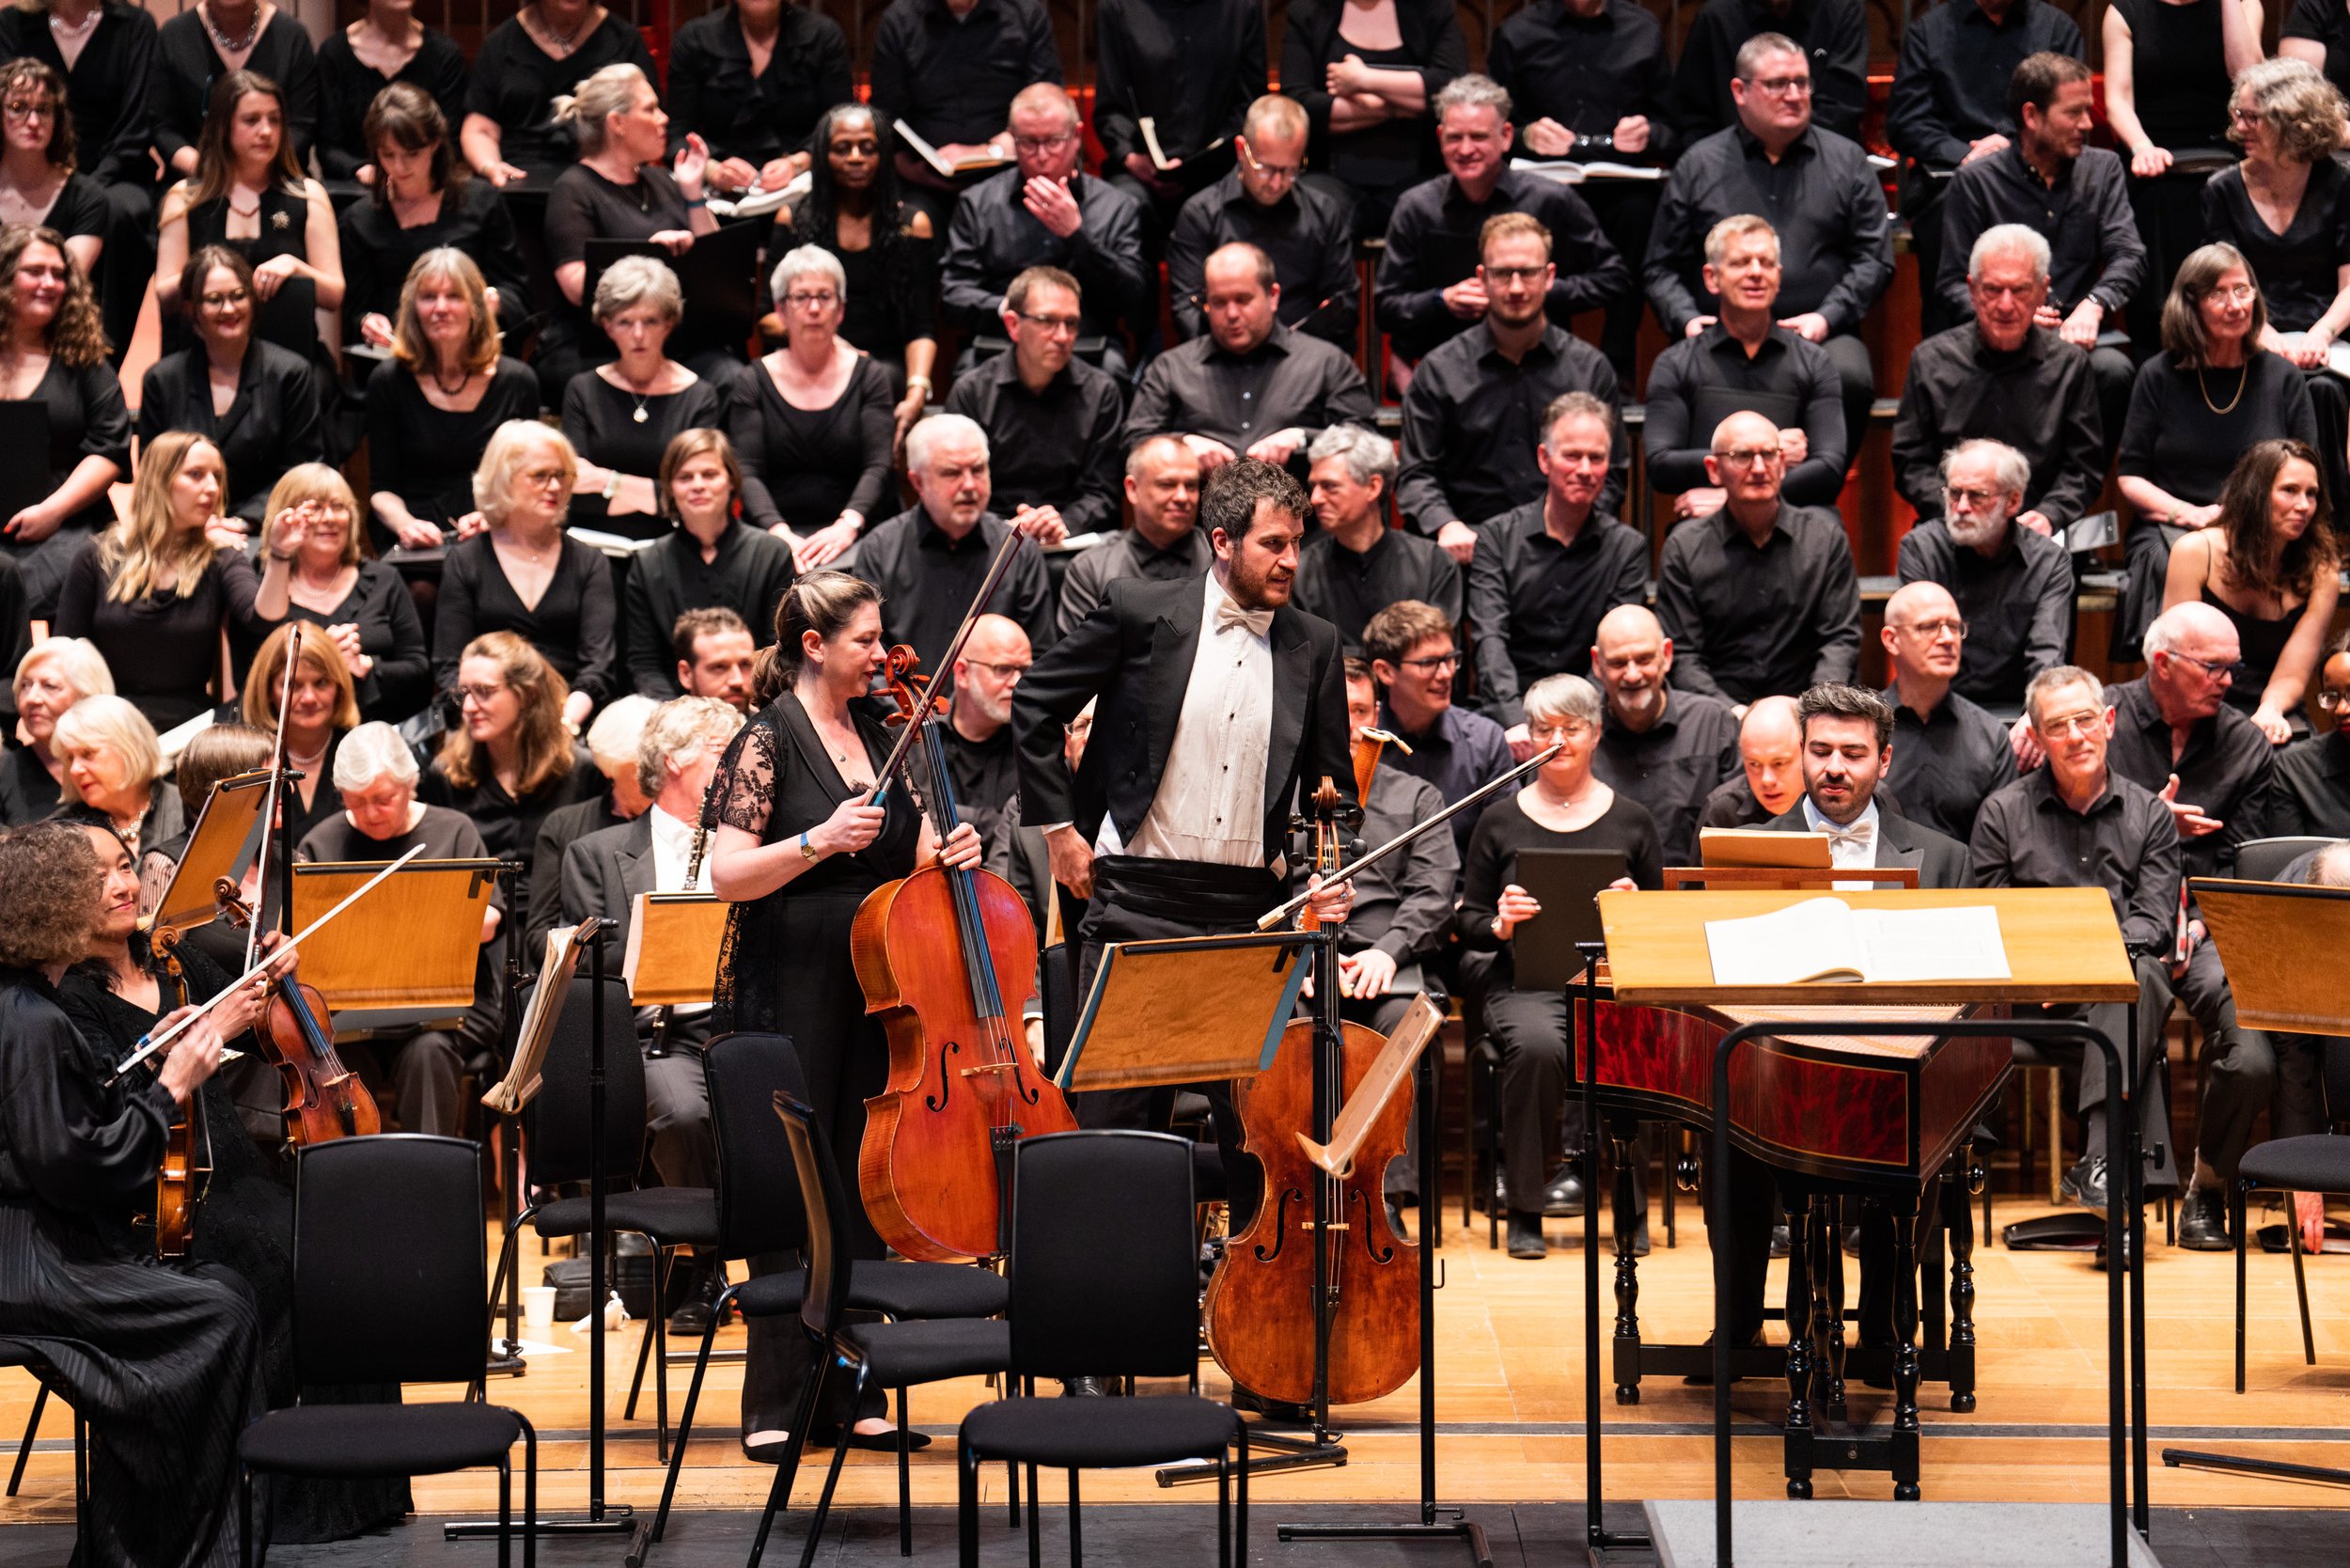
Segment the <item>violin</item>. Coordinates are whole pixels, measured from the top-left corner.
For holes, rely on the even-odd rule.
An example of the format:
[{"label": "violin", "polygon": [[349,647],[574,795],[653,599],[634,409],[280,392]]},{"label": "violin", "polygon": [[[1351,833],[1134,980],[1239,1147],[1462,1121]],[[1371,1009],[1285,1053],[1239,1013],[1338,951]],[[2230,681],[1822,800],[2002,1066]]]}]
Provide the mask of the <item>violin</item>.
[{"label": "violin", "polygon": [[[212,1168],[212,1150],[199,1093],[192,1092],[172,1119],[156,1179],[153,1216],[154,1249],[158,1261],[187,1257]],[[155,952],[177,995],[177,1006],[186,1004],[185,972],[176,949],[177,933],[166,933],[156,942]]]},{"label": "violin", "polygon": [[[335,1048],[331,1018],[322,995],[307,985],[272,978],[266,1015],[254,1030],[270,1060],[284,1079],[288,1101],[283,1108],[289,1141],[300,1147],[345,1137],[374,1135],[381,1130],[380,1109],[365,1084],[339,1058]],[[228,878],[215,882],[214,891],[226,918],[240,929],[251,927],[252,912]]]},{"label": "violin", "polygon": [[[1347,1404],[1377,1400],[1402,1387],[1419,1367],[1420,1257],[1388,1223],[1383,1180],[1390,1162],[1402,1154],[1412,1114],[1412,1093],[1399,1090],[1373,1121],[1345,1176],[1327,1174],[1308,1159],[1307,1140],[1314,1138],[1315,1057],[1324,1047],[1314,1019],[1288,1023],[1271,1068],[1233,1087],[1246,1149],[1264,1168],[1263,1199],[1246,1230],[1230,1239],[1209,1284],[1203,1309],[1210,1351],[1235,1383],[1266,1399],[1301,1404],[1316,1403],[1315,1262],[1310,1232],[1316,1220],[1316,1183],[1327,1189],[1327,1403]],[[1334,1060],[1322,1064],[1339,1102],[1353,1094],[1386,1045],[1385,1036],[1365,1025],[1344,1022]],[[1341,804],[1334,783],[1325,776],[1313,799],[1313,867],[1326,876],[1340,864]],[[1358,746],[1354,760],[1364,796],[1376,745],[1368,755]],[[1310,905],[1300,915],[1301,929],[1318,929]]]},{"label": "violin", "polygon": [[[937,1262],[998,1255],[1008,1249],[1006,1204],[1013,1147],[1022,1138],[1076,1126],[1059,1089],[1044,1077],[1027,1052],[1018,1007],[1034,989],[1039,951],[1033,920],[1019,892],[994,872],[932,864],[874,889],[861,903],[851,931],[852,959],[871,1014],[879,1015],[889,1042],[889,1076],[883,1092],[866,1101],[868,1119],[859,1158],[860,1188],[869,1216],[882,1239],[910,1260]],[[937,722],[940,703],[914,688],[917,657],[903,646],[890,650],[887,689],[901,709],[891,722],[918,726],[928,772],[927,805],[941,842],[957,823],[952,780]]]}]

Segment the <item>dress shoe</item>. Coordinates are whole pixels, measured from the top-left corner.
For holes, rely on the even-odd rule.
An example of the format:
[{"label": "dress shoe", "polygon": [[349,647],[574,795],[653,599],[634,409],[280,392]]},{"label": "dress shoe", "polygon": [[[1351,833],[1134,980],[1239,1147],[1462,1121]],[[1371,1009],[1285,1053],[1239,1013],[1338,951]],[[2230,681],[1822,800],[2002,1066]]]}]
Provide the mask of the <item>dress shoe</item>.
[{"label": "dress shoe", "polygon": [[693,1292],[669,1313],[666,1332],[672,1337],[697,1339],[704,1335],[713,1321],[718,1298],[725,1293],[728,1283],[723,1267],[713,1263],[706,1266],[697,1263],[691,1284]]},{"label": "dress shoe", "polygon": [[1774,1259],[1784,1259],[1790,1256],[1792,1244],[1790,1227],[1782,1222],[1772,1227],[1769,1256]]},{"label": "dress shoe", "polygon": [[2107,1163],[2103,1154],[2086,1154],[2064,1176],[2060,1184],[2060,1196],[2098,1215],[2104,1215],[2107,1207]]},{"label": "dress shoe", "polygon": [[1062,1388],[1063,1397],[1077,1398],[1098,1398],[1106,1395],[1103,1379],[1093,1376],[1084,1376],[1063,1380]]},{"label": "dress shoe", "polygon": [[2226,1209],[2218,1193],[2197,1183],[2190,1184],[2181,1203],[2176,1219],[2177,1245],[2186,1249],[2212,1252],[2232,1251],[2232,1244],[2226,1228]]},{"label": "dress shoe", "polygon": [[[1705,1370],[1687,1374],[1683,1381],[1685,1386],[1696,1387],[1713,1387],[1714,1381],[1710,1361]],[[1762,1332],[1758,1329],[1746,1342],[1748,1348],[1761,1346],[1763,1342]],[[1715,1337],[1710,1333],[1702,1343],[1710,1355]],[[1739,1374],[1733,1372],[1731,1382],[1741,1381]]]},{"label": "dress shoe", "polygon": [[1507,1230],[1507,1252],[1512,1259],[1541,1260],[1546,1256],[1547,1245],[1543,1230],[1541,1214],[1512,1210],[1509,1215]]},{"label": "dress shoe", "polygon": [[1581,1217],[1586,1212],[1586,1194],[1579,1172],[1574,1164],[1563,1165],[1555,1172],[1544,1190],[1543,1214],[1547,1217]]}]

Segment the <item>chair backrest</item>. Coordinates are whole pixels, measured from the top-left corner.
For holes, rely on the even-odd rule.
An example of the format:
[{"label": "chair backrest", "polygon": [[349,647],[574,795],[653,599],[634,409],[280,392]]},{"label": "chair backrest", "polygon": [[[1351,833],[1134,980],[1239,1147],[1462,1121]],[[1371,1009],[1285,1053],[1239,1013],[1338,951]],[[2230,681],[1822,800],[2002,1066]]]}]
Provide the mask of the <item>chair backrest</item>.
[{"label": "chair backrest", "polygon": [[343,1138],[302,1148],[297,1164],[294,1207],[292,1327],[297,1374],[304,1385],[475,1381],[484,1374],[488,1344],[483,1304],[487,1296],[480,1148],[474,1141],[400,1133]]},{"label": "chair backrest", "polygon": [[1027,1376],[1188,1376],[1198,1364],[1198,1248],[1195,1235],[1191,1151],[1186,1141],[1162,1133],[1090,1131],[1039,1136],[1018,1144],[1009,1285],[1012,1371]]},{"label": "chair backrest", "polygon": [[2335,841],[2327,838],[2304,836],[2280,836],[2247,840],[2238,847],[2234,875],[2243,880],[2275,881],[2295,858]]},{"label": "chair backrest", "polygon": [[715,1189],[720,1255],[730,1260],[804,1247],[807,1236],[806,1216],[790,1141],[776,1114],[774,1096],[779,1090],[803,1103],[807,1095],[796,1048],[789,1037],[769,1033],[740,1032],[716,1037],[708,1043],[703,1059],[716,1148]]},{"label": "chair backrest", "polygon": [[847,1200],[839,1180],[828,1138],[809,1106],[778,1090],[772,1096],[773,1111],[781,1118],[797,1173],[807,1226],[805,1255],[807,1282],[801,1311],[804,1328],[814,1339],[828,1341],[837,1333],[845,1316],[852,1267]]},{"label": "chair backrest", "polygon": [[[1057,1074],[1073,1041],[1078,1007],[1075,993],[1075,950],[1065,943],[1042,949],[1037,980],[1045,1028],[1045,1073]],[[1056,886],[1053,896],[1059,897]]]},{"label": "chair backrest", "polygon": [[[538,1188],[590,1180],[590,1068],[594,988],[592,978],[574,978],[543,1058],[540,1088],[525,1113],[529,1180]],[[647,1113],[647,1096],[643,1066],[625,980],[607,978],[604,992],[605,1172],[607,1179],[629,1184],[640,1167]]]}]

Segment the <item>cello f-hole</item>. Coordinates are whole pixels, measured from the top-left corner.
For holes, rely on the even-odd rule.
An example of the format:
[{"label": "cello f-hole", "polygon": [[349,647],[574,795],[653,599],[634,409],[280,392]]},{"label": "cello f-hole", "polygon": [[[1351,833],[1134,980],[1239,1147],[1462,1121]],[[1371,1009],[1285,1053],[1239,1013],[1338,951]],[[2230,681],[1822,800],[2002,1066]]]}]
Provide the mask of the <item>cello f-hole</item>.
[{"label": "cello f-hole", "polygon": [[1273,1245],[1269,1250],[1261,1243],[1251,1250],[1259,1262],[1272,1262],[1285,1250],[1289,1229],[1288,1215],[1292,1200],[1303,1200],[1304,1195],[1292,1187],[1283,1189],[1277,1201],[1275,1221]]},{"label": "cello f-hole", "polygon": [[962,1048],[959,1042],[948,1041],[941,1043],[938,1055],[939,1090],[934,1096],[925,1096],[925,1107],[933,1113],[942,1112],[945,1108],[951,1094],[952,1074],[948,1058],[960,1054]]},{"label": "cello f-hole", "polygon": [[1358,1188],[1350,1195],[1350,1200],[1360,1215],[1359,1226],[1362,1235],[1365,1254],[1371,1262],[1380,1265],[1390,1263],[1395,1256],[1394,1247],[1380,1232],[1386,1229],[1384,1214],[1377,1215],[1379,1225],[1374,1229],[1372,1209],[1367,1192]]}]

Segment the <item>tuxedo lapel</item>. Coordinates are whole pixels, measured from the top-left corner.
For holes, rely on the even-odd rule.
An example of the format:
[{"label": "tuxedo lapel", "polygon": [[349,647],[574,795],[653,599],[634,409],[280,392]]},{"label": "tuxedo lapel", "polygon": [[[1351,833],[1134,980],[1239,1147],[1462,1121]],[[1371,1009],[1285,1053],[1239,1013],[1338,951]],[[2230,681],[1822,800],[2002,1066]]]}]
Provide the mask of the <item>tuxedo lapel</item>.
[{"label": "tuxedo lapel", "polygon": [[1265,809],[1269,817],[1284,811],[1303,735],[1312,680],[1310,642],[1303,617],[1286,608],[1277,613],[1270,634],[1272,648],[1272,713],[1265,776]]},{"label": "tuxedo lapel", "polygon": [[1147,714],[1148,776],[1154,780],[1164,775],[1197,657],[1204,613],[1204,591],[1195,580],[1182,583],[1183,590],[1154,622],[1151,639],[1150,696]]},{"label": "tuxedo lapel", "polygon": [[650,812],[635,818],[624,842],[616,848],[615,855],[625,908],[632,909],[637,895],[656,891],[657,869],[651,836]]}]

